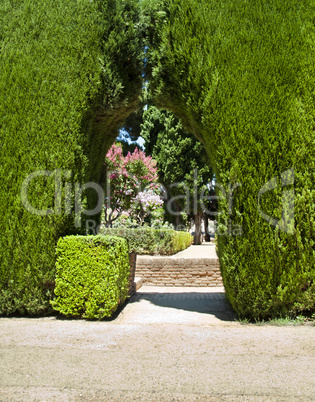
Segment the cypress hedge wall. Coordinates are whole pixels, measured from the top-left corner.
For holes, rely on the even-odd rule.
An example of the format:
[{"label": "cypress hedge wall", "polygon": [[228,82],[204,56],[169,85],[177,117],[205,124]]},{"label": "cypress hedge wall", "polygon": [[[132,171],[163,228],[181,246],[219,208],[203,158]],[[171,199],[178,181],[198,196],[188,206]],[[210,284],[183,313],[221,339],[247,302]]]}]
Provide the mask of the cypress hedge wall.
[{"label": "cypress hedge wall", "polygon": [[[142,26],[139,22],[138,1],[42,0],[1,0],[0,6],[0,216],[2,224],[0,235],[0,314],[24,313],[33,314],[42,314],[48,311],[54,284],[56,242],[61,235],[84,231],[84,221],[74,224],[74,183],[99,182],[106,151],[116,137],[118,129],[128,115],[137,108],[139,94],[141,90],[142,52]],[[96,192],[91,189],[91,197],[82,197],[82,205],[93,210],[96,200]],[[35,171],[41,174],[30,176]]]},{"label": "cypress hedge wall", "polygon": [[315,306],[315,121],[315,28],[315,7],[312,1],[287,0],[259,1],[233,0],[166,0],[163,5],[168,18],[154,37],[155,45],[150,48],[151,72],[151,88],[155,95],[155,101],[160,107],[172,110],[184,123],[188,129],[204,142],[215,172],[217,181],[221,185],[220,202],[221,214],[218,219],[218,251],[226,293],[231,304],[241,317],[260,319],[287,314],[314,314]]},{"label": "cypress hedge wall", "polygon": [[[2,0],[0,6],[0,216],[3,225],[0,234],[0,314],[23,313],[35,314],[47,312],[54,284],[55,247],[58,237],[85,229],[74,208],[75,183],[101,182],[103,156],[126,117],[137,108],[142,79],[143,37],[148,37],[152,44],[146,49],[145,64],[156,104],[174,112],[191,132],[204,143],[221,189],[218,250],[226,292],[231,304],[241,317],[264,318],[285,314],[315,313],[315,238],[314,79],[315,5],[310,1],[287,0],[261,1],[231,0],[153,0],[142,2],[145,12],[140,12],[137,0],[80,0],[56,1]],[[92,210],[98,200],[92,189],[89,197],[83,197],[82,205]]]}]

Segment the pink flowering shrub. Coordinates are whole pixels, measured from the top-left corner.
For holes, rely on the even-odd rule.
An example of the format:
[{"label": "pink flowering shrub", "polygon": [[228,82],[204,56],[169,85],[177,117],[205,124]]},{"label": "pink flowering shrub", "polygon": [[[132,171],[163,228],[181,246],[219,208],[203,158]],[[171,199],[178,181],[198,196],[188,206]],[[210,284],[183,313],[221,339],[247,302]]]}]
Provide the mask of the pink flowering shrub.
[{"label": "pink flowering shrub", "polygon": [[106,199],[104,207],[104,219],[106,227],[110,227],[114,221],[118,219],[124,211],[137,211],[134,205],[139,205],[137,215],[137,217],[140,212],[140,216],[147,216],[147,212],[143,212],[147,209],[153,210],[156,202],[158,202],[156,198],[142,202],[146,196],[136,198],[139,194],[148,192],[151,196],[158,188],[157,179],[158,181],[156,162],[152,157],[148,156],[141,150],[136,149],[132,154],[128,152],[127,156],[124,156],[120,145],[113,144],[106,155],[105,164],[107,173],[106,186]]}]

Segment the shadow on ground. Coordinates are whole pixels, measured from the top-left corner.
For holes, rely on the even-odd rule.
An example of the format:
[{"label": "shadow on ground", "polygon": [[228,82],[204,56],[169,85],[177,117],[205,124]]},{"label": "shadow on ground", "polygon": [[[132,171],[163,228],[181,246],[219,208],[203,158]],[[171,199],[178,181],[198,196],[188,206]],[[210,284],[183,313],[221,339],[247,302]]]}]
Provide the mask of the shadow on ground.
[{"label": "shadow on ground", "polygon": [[222,321],[235,321],[237,317],[235,313],[230,306],[227,301],[224,293],[220,292],[199,292],[193,291],[177,292],[161,291],[160,288],[158,292],[150,291],[151,292],[141,291],[131,297],[128,304],[135,307],[136,310],[151,312],[152,314],[163,313],[163,309],[165,309],[165,313],[171,310],[180,310],[184,312],[201,314],[204,315],[211,315]]}]

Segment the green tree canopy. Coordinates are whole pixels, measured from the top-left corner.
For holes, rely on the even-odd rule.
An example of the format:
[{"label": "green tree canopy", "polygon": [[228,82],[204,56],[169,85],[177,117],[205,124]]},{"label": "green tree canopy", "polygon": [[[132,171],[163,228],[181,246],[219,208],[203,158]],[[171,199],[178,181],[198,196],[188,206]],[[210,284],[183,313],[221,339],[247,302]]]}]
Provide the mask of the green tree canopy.
[{"label": "green tree canopy", "polygon": [[205,209],[208,205],[206,198],[209,194],[209,186],[213,178],[212,170],[209,164],[209,160],[203,145],[192,135],[187,132],[183,127],[181,123],[171,112],[160,110],[154,106],[150,106],[143,114],[143,121],[141,135],[145,140],[145,150],[150,153],[157,162],[158,173],[160,183],[163,184],[167,191],[167,195],[166,210],[168,218],[174,223],[179,223],[179,213],[185,211],[188,216],[194,220],[195,226],[195,244],[200,244],[201,218]]}]

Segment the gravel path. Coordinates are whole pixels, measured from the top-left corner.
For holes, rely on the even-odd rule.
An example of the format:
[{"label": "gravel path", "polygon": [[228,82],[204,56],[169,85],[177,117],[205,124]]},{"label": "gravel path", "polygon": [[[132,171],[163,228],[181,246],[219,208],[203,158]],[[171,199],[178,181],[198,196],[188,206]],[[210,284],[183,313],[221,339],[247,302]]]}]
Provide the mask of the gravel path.
[{"label": "gravel path", "polygon": [[234,320],[234,316],[225,302],[223,288],[164,288],[142,287],[116,319],[110,322],[95,322],[80,320],[61,320],[54,317],[37,319],[13,318],[0,318],[0,401],[213,401],[308,401],[315,400],[315,328],[310,326],[285,327],[242,325]]}]

